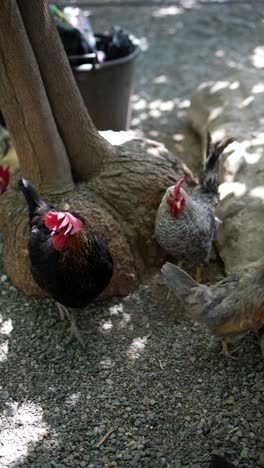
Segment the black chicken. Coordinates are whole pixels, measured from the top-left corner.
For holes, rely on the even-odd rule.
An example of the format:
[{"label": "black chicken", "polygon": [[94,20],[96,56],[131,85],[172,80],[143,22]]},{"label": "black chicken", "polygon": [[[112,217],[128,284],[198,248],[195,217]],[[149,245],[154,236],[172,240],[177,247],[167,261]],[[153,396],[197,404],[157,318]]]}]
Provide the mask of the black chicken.
[{"label": "black chicken", "polygon": [[75,212],[69,212],[61,210],[57,210],[43,201],[31,183],[25,179],[21,179],[19,185],[25,197],[29,211],[30,240],[28,248],[29,252],[31,273],[37,285],[56,301],[62,317],[67,316],[71,321],[71,338],[73,335],[84,345],[80,331],[76,325],[72,309],[83,309],[104,290],[111,280],[113,269],[113,261],[106,242],[101,238],[93,233],[88,223],[82,216]]}]

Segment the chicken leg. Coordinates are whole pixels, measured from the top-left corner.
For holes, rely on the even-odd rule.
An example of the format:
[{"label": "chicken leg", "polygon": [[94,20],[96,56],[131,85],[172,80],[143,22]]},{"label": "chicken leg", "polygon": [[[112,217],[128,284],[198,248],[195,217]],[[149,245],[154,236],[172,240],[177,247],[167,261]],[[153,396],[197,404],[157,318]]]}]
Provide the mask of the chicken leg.
[{"label": "chicken leg", "polygon": [[236,347],[234,350],[230,351],[229,351],[228,347],[228,343],[226,339],[227,338],[222,338],[221,343],[222,341],[222,349],[221,353],[225,355],[228,358],[230,358],[234,360],[236,360],[239,358],[236,356],[234,356],[234,352],[235,353],[242,347],[240,346]]},{"label": "chicken leg", "polygon": [[56,304],[59,310],[61,319],[63,320],[68,319],[71,323],[70,329],[70,333],[69,337],[67,341],[70,342],[75,337],[79,342],[84,349],[85,345],[85,344],[81,334],[86,332],[79,329],[76,323],[76,321],[74,315],[74,311],[73,311],[65,306],[57,302],[56,303]]}]

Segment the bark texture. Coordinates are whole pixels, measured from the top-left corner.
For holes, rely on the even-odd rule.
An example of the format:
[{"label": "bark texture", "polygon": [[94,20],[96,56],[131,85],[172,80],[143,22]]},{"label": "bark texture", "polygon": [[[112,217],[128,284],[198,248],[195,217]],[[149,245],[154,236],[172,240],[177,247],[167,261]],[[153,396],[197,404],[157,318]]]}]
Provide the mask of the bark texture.
[{"label": "bark texture", "polygon": [[[15,285],[21,288],[28,294],[42,294],[30,276],[27,247],[28,239],[28,216],[23,196],[18,192],[17,183],[21,175],[30,179],[48,202],[59,208],[78,211],[90,221],[91,229],[107,238],[114,261],[114,276],[104,295],[124,295],[130,292],[148,267],[162,264],[164,255],[154,239],[154,226],[156,211],[165,190],[187,171],[181,161],[167,151],[163,145],[152,141],[139,139],[133,134],[124,133],[127,141],[122,144],[115,142],[116,134],[112,132],[97,132],[83,103],[53,22],[50,16],[46,0],[3,0],[1,4],[0,29],[1,78],[0,87],[0,105],[14,140],[20,165],[19,173],[13,175],[7,191],[0,199],[0,229],[4,235],[4,258],[6,270]],[[86,181],[73,186],[71,170],[78,179],[82,178]]]},{"label": "bark texture", "polygon": [[38,187],[53,192],[64,192],[73,188],[70,166],[62,140],[59,134],[45,90],[37,63],[29,41],[15,0],[3,0],[1,4],[0,25],[0,106],[8,127],[11,131],[20,162],[23,175],[34,180]]},{"label": "bark texture", "polygon": [[37,61],[45,88],[58,129],[64,143],[74,175],[83,180],[88,180],[94,175],[99,173],[105,160],[113,149],[98,133],[89,115],[77,86],[67,57],[48,6],[48,1],[22,0],[17,1],[29,40]]}]

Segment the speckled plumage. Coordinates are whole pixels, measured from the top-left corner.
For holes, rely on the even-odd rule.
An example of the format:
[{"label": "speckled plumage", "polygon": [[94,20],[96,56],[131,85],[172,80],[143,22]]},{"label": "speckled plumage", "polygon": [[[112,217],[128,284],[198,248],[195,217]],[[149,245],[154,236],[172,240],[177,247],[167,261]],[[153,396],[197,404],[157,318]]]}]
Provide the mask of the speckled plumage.
[{"label": "speckled plumage", "polygon": [[201,185],[197,186],[189,196],[181,187],[179,192],[185,199],[185,204],[182,206],[180,214],[173,216],[171,213],[171,207],[166,203],[170,193],[172,198],[176,196],[173,193],[175,186],[169,187],[163,197],[156,215],[155,230],[155,236],[158,243],[163,249],[177,260],[180,260],[197,265],[202,264],[207,262],[209,257],[216,226],[214,211],[219,201],[218,186],[218,169],[220,156],[226,147],[235,140],[229,139],[221,143],[212,144],[211,137],[208,132],[207,155],[204,174],[204,179]]},{"label": "speckled plumage", "polygon": [[183,207],[181,215],[176,218],[171,216],[169,207],[166,202],[167,197],[169,193],[173,188],[173,186],[168,188],[162,200],[156,217],[155,230],[156,240],[163,249],[177,260],[181,260],[198,264],[206,262],[209,254],[213,239],[215,230],[215,222],[213,206],[209,203],[205,203],[198,198],[189,196],[182,188],[181,191],[187,201]]},{"label": "speckled plumage", "polygon": [[257,262],[254,262],[251,268],[238,273],[233,273],[214,285],[210,287],[196,283],[187,273],[170,263],[166,263],[162,268],[162,274],[165,279],[166,283],[183,302],[187,310],[193,319],[206,325],[212,333],[220,337],[238,338],[252,330],[258,331],[264,324],[264,257]]}]

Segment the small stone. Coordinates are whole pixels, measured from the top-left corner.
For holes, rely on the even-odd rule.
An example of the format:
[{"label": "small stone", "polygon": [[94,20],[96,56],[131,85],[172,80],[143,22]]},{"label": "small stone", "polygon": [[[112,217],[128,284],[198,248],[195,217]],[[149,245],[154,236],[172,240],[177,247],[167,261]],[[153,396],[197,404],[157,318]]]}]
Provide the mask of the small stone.
[{"label": "small stone", "polygon": [[0,391],[0,400],[7,400],[9,398],[9,394],[8,391],[4,390]]},{"label": "small stone", "polygon": [[138,427],[142,424],[141,423],[140,419],[136,419],[134,422],[134,426]]},{"label": "small stone", "polygon": [[113,386],[114,383],[112,379],[108,378],[107,380],[106,378],[106,384],[110,386]]},{"label": "small stone", "polygon": [[156,402],[154,399],[151,399],[146,396],[143,398],[143,402],[142,402],[144,406],[154,406]]},{"label": "small stone", "polygon": [[143,398],[143,405],[148,406],[149,404],[150,399],[146,396]]},{"label": "small stone", "polygon": [[141,454],[138,452],[136,452],[131,462],[130,461],[131,466],[137,466],[139,461],[140,461],[141,457]]},{"label": "small stone", "polygon": [[6,413],[7,415],[12,417],[16,415],[16,411],[17,412],[15,407],[14,406],[10,406],[7,410]]}]

